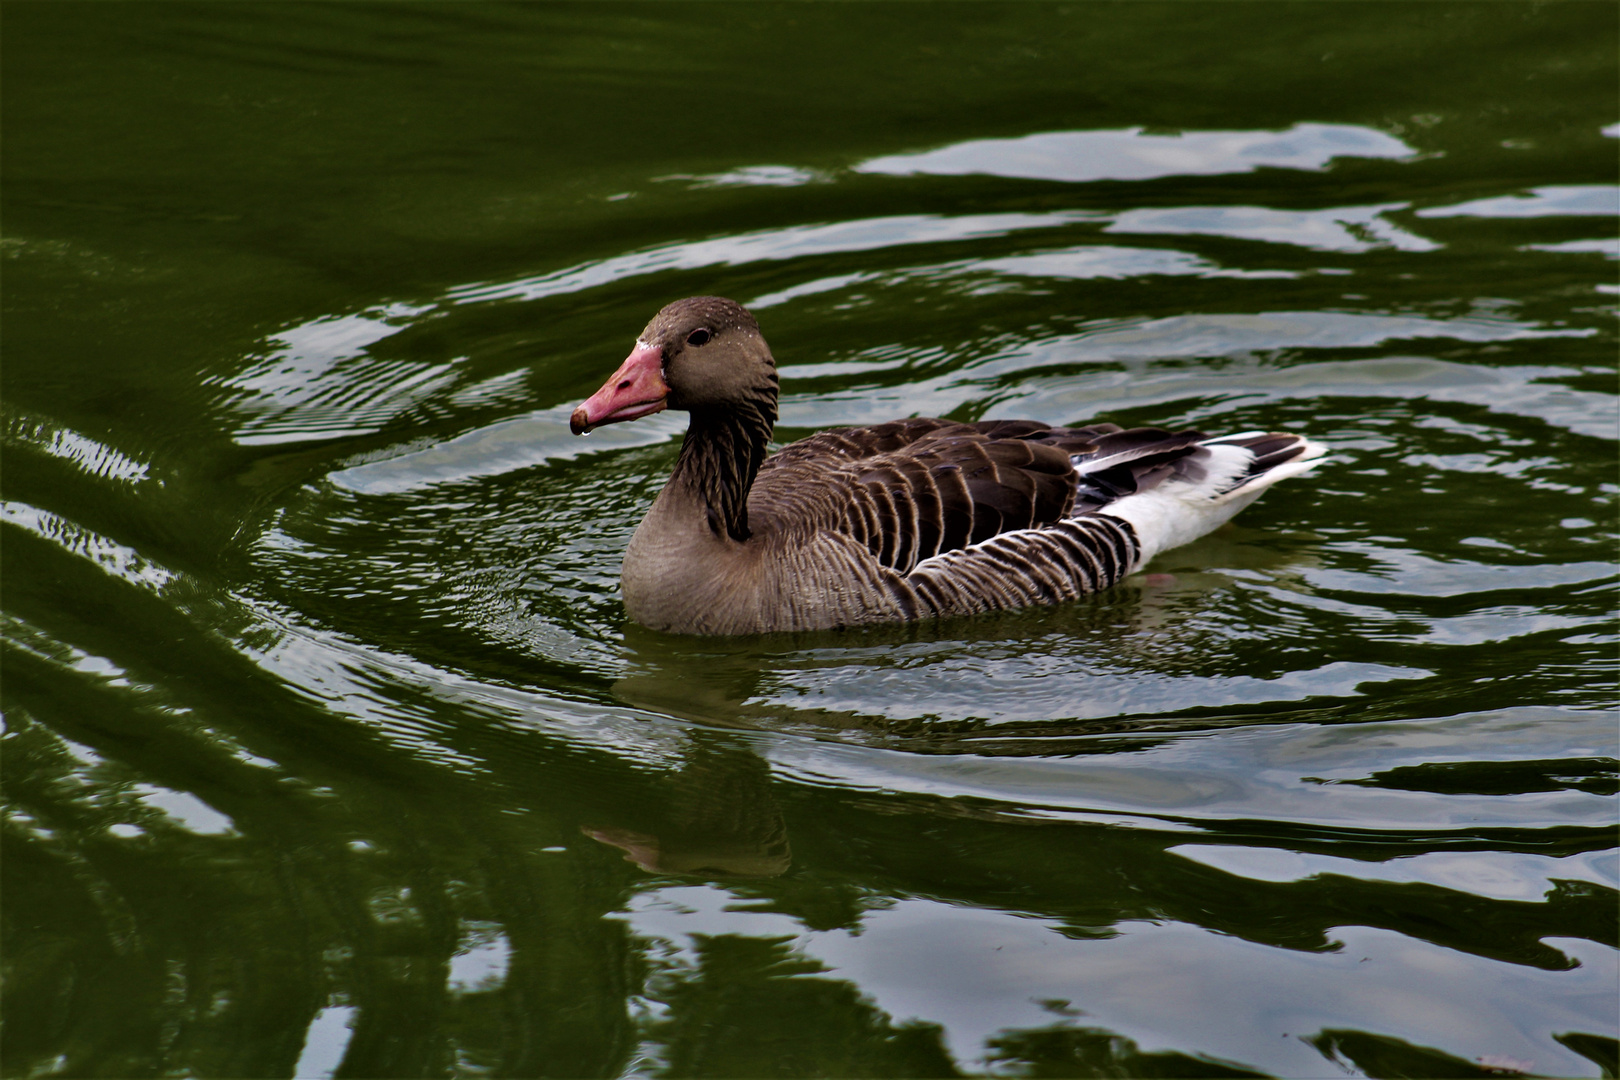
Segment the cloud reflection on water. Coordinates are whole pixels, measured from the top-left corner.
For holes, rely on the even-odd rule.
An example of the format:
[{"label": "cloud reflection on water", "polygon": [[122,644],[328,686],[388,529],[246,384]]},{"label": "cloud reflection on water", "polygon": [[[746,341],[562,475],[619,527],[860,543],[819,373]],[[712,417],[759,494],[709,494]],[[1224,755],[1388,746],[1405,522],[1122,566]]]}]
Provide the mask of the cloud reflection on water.
[{"label": "cloud reflection on water", "polygon": [[1411,159],[1418,155],[1416,150],[1391,135],[1359,125],[1300,123],[1284,131],[1194,131],[1154,134],[1143,128],[1039,133],[1016,138],[972,140],[928,151],[875,157],[854,167],[855,172],[897,175],[983,175],[1068,182],[1111,180],[1139,181],[1172,176],[1239,174],[1267,167],[1318,171],[1340,157]]}]

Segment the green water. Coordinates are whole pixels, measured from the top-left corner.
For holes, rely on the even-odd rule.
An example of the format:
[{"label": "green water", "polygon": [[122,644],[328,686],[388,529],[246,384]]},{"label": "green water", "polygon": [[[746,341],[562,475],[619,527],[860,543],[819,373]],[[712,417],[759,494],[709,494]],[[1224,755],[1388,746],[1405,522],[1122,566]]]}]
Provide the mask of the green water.
[{"label": "green water", "polygon": [[[1616,337],[1620,12],[1613,4],[343,5],[8,3],[0,13],[3,198],[3,844],[4,1076],[1329,1076],[1616,1075]],[[1333,458],[1105,596],[1055,609],[856,633],[710,641],[667,638],[625,624],[616,581],[623,544],[673,463],[682,417],[667,414],[572,439],[567,414],[616,367],[653,311],[691,293],[730,295],[754,308],[783,370],[783,437],[910,414],[1307,430]]]}]

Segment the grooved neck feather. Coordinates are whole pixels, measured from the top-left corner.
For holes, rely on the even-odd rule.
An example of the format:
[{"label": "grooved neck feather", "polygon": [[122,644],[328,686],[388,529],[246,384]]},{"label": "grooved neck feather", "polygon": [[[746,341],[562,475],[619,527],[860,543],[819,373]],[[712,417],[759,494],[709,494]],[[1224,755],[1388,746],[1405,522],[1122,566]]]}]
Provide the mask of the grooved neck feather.
[{"label": "grooved neck feather", "polygon": [[671,481],[682,485],[710,511],[711,528],[723,531],[738,543],[750,538],[747,507],[748,495],[764,459],[776,417],[774,386],[747,400],[722,409],[692,410],[690,422]]}]

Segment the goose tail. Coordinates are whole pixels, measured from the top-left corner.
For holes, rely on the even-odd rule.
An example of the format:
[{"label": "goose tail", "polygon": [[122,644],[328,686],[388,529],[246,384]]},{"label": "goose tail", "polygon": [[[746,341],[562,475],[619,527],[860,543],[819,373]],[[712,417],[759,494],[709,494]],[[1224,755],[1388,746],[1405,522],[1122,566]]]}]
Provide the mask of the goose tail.
[{"label": "goose tail", "polygon": [[[1135,492],[1120,495],[1094,512],[1130,523],[1142,548],[1135,569],[1139,569],[1156,555],[1199,538],[1227,522],[1278,481],[1308,472],[1323,460],[1327,448],[1298,434],[1247,432],[1200,440],[1194,449],[1138,475]],[[1088,472],[1110,466],[1105,460],[1076,462],[1083,486]]]}]

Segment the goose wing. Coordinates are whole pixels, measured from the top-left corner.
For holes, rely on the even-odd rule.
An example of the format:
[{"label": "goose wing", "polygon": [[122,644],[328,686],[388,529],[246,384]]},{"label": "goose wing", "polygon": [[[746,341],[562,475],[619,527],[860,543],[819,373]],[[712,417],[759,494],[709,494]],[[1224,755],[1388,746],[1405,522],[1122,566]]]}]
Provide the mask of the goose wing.
[{"label": "goose wing", "polygon": [[1190,466],[1203,433],[1139,429],[1124,431],[1111,423],[1069,428],[1022,420],[969,423],[919,417],[870,427],[829,430],[787,447],[763,464],[749,502],[750,520],[768,521],[787,535],[823,530],[841,532],[866,548],[880,564],[904,575],[924,560],[972,546],[1006,533],[1038,528],[1096,510],[1124,496],[1141,491]]}]

